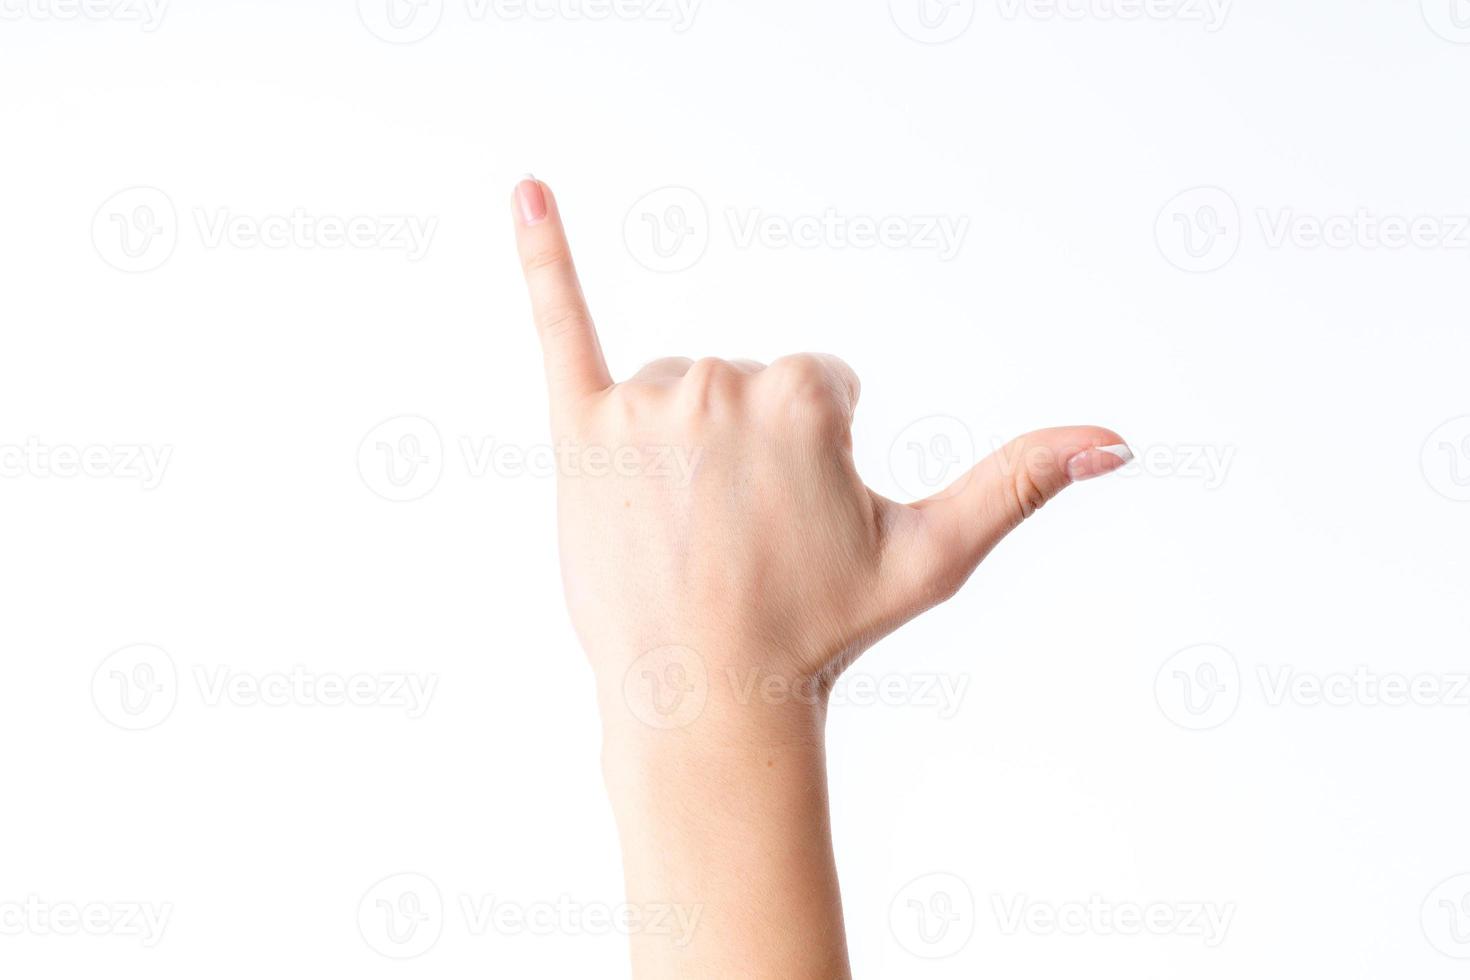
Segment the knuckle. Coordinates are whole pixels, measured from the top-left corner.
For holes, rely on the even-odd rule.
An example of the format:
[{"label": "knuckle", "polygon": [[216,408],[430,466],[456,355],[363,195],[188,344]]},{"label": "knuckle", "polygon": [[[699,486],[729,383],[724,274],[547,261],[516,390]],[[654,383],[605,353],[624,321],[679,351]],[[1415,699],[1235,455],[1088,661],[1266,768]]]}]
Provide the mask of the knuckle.
[{"label": "knuckle", "polygon": [[828,354],[823,354],[818,357],[826,368],[836,376],[845,380],[851,380],[855,385],[858,379],[855,370],[845,361],[836,355]]},{"label": "knuckle", "polygon": [[694,361],[678,384],[685,410],[699,416],[707,415],[714,406],[732,401],[738,397],[738,386],[743,376],[731,365],[721,359],[709,357]]},{"label": "knuckle", "polygon": [[845,430],[849,421],[845,401],[830,373],[819,359],[806,355],[794,355],[774,363],[768,371],[774,391],[770,404],[773,421],[778,425],[796,424],[806,429],[826,433]]},{"label": "knuckle", "polygon": [[733,367],[721,359],[711,357],[700,359],[692,363],[684,377],[689,386],[701,390],[710,390],[731,380],[736,374]]},{"label": "knuckle", "polygon": [[799,415],[819,423],[825,427],[837,425],[844,427],[849,423],[857,389],[856,377],[845,363],[830,355],[798,354],[778,359],[767,371],[776,390],[778,399],[786,403]]},{"label": "knuckle", "polygon": [[825,374],[825,368],[817,358],[807,354],[798,354],[783,357],[772,363],[768,371],[774,379],[790,388],[797,389],[822,382]]},{"label": "knuckle", "polygon": [[836,369],[844,391],[844,395],[855,405],[861,394],[861,382],[855,371],[844,362],[837,360]]},{"label": "knuckle", "polygon": [[819,402],[830,399],[831,384],[821,366],[809,358],[789,358],[776,363],[770,370],[771,379],[781,400],[800,406],[816,407]]}]

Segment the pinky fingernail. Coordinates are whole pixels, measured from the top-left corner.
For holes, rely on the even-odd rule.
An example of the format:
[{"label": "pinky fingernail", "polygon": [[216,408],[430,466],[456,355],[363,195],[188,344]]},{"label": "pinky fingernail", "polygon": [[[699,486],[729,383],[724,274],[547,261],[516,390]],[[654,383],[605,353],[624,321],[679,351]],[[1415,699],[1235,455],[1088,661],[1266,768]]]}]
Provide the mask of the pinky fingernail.
[{"label": "pinky fingernail", "polygon": [[540,182],[528,173],[516,186],[516,197],[522,221],[527,225],[535,225],[547,217],[547,204],[544,189]]}]

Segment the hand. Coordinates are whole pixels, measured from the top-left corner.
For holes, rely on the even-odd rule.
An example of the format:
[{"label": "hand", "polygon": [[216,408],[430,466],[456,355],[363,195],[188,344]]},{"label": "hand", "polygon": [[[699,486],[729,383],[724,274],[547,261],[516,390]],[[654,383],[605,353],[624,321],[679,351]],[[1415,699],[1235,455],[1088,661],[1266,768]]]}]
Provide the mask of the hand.
[{"label": "hand", "polygon": [[541,342],[559,459],[559,524],[564,585],[573,622],[597,676],[604,726],[604,769],[620,829],[630,905],[653,918],[698,924],[680,934],[640,929],[632,937],[635,976],[829,978],[849,976],[828,818],[822,734],[827,695],[840,672],[880,636],[955,592],[1001,538],[1072,482],[1115,470],[1131,457],[1115,432],[1091,427],[1048,429],[1018,439],[935,497],[905,506],[867,490],[853,465],[850,430],[860,386],[850,367],[831,355],[798,354],[771,363],[664,358],[616,385],[609,374],[575,271],[555,200],[543,184],[528,178],[516,188],[517,237]]},{"label": "hand", "polygon": [[867,489],[853,465],[850,428],[861,388],[847,364],[826,354],[796,354],[771,363],[671,358],[655,361],[620,384],[611,380],[575,271],[554,199],[544,185],[528,180],[518,190],[520,249],[543,347],[555,437],[569,461],[559,479],[562,568],[572,620],[595,669],[622,692],[625,671],[648,652],[676,646],[682,670],[702,673],[715,713],[731,707],[772,681],[820,693],[869,645],[910,618],[952,595],[1003,537],[1070,483],[1113,470],[1130,458],[1118,434],[1096,427],[1050,428],[1017,439],[932,499],[900,505]]}]

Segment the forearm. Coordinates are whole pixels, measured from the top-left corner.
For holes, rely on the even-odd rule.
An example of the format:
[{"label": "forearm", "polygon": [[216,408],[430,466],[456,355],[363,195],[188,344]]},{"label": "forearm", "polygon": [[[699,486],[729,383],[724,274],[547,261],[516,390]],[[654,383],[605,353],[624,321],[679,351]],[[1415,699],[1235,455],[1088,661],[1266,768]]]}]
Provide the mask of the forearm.
[{"label": "forearm", "polygon": [[833,980],[850,976],[830,831],[823,738],[824,705],[795,701],[776,706],[734,702],[728,687],[715,684],[698,720],[674,730],[657,730],[629,715],[615,690],[604,696],[604,771],[622,842],[628,902],[647,921],[656,913],[672,926],[665,930],[635,930],[631,942],[637,980],[673,978],[780,978],[784,980]]}]

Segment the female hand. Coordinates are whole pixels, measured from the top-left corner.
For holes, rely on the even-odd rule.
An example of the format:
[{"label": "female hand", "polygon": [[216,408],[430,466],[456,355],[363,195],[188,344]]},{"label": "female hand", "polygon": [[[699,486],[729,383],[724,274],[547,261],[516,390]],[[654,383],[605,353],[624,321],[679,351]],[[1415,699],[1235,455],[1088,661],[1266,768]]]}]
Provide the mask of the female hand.
[{"label": "female hand", "polygon": [[634,937],[639,976],[845,976],[839,906],[828,838],[820,739],[827,693],[840,672],[879,637],[953,594],[1002,538],[1072,482],[1111,472],[1132,457],[1117,433],[1097,427],[1054,428],[1023,435],[931,499],[905,505],[867,489],[853,465],[850,430],[861,387],[852,369],[831,354],[795,354],[770,363],[667,357],[616,384],[610,376],[576,274],[556,202],[545,184],[527,178],[514,193],[518,244],[543,349],[554,435],[562,460],[558,482],[561,561],[571,617],[596,674],[606,734],[605,767],[623,832],[630,892],[635,901],[685,902],[704,911],[702,931],[682,948],[649,936]]}]

